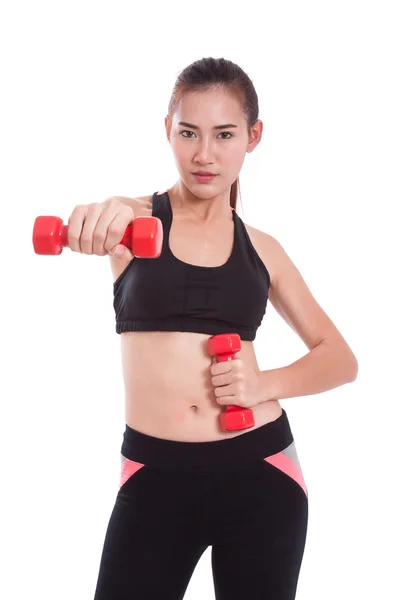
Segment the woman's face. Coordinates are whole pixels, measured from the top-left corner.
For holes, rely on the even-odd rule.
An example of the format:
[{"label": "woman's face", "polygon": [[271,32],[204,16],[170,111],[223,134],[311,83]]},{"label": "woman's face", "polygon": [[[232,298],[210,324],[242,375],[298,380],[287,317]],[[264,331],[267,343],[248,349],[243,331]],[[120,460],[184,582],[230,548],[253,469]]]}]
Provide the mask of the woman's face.
[{"label": "woman's face", "polygon": [[[196,196],[211,197],[229,188],[238,176],[247,152],[252,152],[262,138],[262,123],[259,119],[252,128],[249,137],[246,119],[237,100],[222,90],[215,90],[203,92],[186,92],[176,108],[171,121],[166,116],[165,123],[168,139],[171,145],[178,171],[183,182]],[[208,182],[201,182],[193,175],[197,171],[207,171],[218,175]]]}]

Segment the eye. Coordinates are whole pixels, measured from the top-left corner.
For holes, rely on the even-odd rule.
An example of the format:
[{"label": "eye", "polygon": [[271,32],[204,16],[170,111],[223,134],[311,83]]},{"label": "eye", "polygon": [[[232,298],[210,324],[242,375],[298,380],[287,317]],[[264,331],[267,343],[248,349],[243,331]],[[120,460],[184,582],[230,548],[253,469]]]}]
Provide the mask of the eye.
[{"label": "eye", "polygon": [[[180,132],[180,136],[181,135],[185,133],[194,133],[188,130],[184,130]],[[188,136],[184,136],[182,137],[188,138]]]},{"label": "eye", "polygon": [[[229,138],[227,137],[221,138],[224,139],[229,139],[234,136],[233,135],[232,133],[225,131],[226,132],[222,132],[218,135],[226,135],[230,136]],[[195,133],[193,132],[189,130],[184,130],[180,132],[180,135],[188,133],[189,134]],[[183,135],[184,138],[188,139],[192,139],[192,137],[190,136]]]},{"label": "eye", "polygon": [[[229,132],[223,132],[219,135],[224,135],[226,134],[230,136],[231,137],[233,137],[233,134]],[[222,138],[225,139],[231,139],[229,138]]]}]

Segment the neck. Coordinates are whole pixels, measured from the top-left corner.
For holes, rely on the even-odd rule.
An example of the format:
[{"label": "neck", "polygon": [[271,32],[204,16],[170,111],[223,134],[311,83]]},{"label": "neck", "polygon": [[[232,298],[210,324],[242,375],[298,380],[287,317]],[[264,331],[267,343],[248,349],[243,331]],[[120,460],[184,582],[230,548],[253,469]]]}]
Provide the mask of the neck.
[{"label": "neck", "polygon": [[189,190],[180,179],[172,188],[168,189],[171,205],[174,209],[195,219],[203,223],[209,223],[230,220],[232,220],[232,208],[230,205],[230,188],[216,195],[210,195],[205,198],[197,196]]}]

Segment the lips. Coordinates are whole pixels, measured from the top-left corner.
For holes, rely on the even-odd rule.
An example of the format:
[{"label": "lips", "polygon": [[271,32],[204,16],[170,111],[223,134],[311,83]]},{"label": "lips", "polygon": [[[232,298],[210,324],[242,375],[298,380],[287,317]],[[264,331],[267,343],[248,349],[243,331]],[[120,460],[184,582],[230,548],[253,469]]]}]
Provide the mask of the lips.
[{"label": "lips", "polygon": [[199,183],[207,183],[213,181],[216,176],[216,174],[204,174],[194,173],[194,176]]},{"label": "lips", "polygon": [[210,172],[206,172],[198,171],[200,172],[195,172],[194,175],[205,176],[215,176],[216,174]]}]

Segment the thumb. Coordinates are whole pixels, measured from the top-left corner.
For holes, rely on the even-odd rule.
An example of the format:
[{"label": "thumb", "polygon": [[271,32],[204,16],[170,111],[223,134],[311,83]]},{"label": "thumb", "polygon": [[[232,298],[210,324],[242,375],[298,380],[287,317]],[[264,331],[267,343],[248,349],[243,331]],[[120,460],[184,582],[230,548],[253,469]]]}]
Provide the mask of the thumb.
[{"label": "thumb", "polygon": [[118,258],[122,260],[132,260],[133,256],[132,252],[127,247],[122,244],[117,244],[110,252],[111,255]]}]

